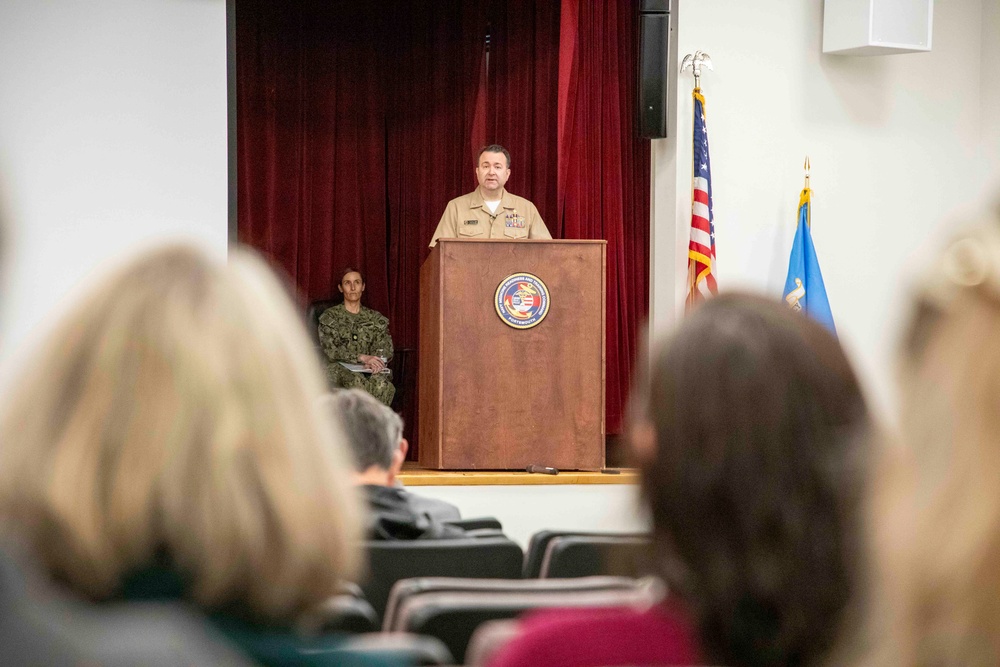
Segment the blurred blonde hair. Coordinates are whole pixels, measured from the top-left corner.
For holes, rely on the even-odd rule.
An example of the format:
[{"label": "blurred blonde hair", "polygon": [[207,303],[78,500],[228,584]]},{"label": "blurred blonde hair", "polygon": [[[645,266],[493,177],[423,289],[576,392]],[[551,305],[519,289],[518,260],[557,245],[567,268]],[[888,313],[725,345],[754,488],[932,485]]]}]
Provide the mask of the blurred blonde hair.
[{"label": "blurred blonde hair", "polygon": [[56,576],[93,599],[116,595],[124,577],[165,555],[190,586],[187,594],[206,608],[234,605],[248,615],[269,619],[287,618],[335,591],[339,581],[356,573],[360,519],[348,473],[352,469],[340,433],[314,401],[325,389],[304,329],[282,286],[261,260],[243,250],[232,250],[227,264],[192,246],[172,245],[142,253],[103,281],[61,320],[16,387],[0,422],[0,513]]},{"label": "blurred blonde hair", "polygon": [[1000,663],[1000,344],[1000,219],[996,218],[951,242],[917,296],[913,315],[902,344],[900,442],[885,442],[872,490],[870,534],[874,548],[875,578],[868,631],[875,648],[865,663],[900,665],[995,665]]}]

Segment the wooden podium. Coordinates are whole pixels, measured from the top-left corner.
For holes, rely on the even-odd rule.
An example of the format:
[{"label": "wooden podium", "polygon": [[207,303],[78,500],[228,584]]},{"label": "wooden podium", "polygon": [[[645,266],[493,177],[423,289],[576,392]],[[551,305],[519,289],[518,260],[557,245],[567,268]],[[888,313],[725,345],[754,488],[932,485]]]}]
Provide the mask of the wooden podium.
[{"label": "wooden podium", "polygon": [[[531,464],[569,470],[599,470],[605,463],[605,241],[579,240],[487,240],[441,239],[421,267],[419,374],[419,462],[422,467],[443,470],[522,469]],[[545,318],[531,328],[512,328],[501,317],[495,302],[501,283],[518,272],[534,275],[547,287],[549,302]]]}]

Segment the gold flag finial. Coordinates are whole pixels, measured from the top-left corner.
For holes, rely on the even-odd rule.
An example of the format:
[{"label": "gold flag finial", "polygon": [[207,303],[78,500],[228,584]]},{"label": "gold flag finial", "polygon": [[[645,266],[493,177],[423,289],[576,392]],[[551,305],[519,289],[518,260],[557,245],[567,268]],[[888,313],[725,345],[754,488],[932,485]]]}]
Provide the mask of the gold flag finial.
[{"label": "gold flag finial", "polygon": [[810,184],[810,171],[811,165],[809,156],[807,155],[804,162],[805,179],[804,188],[809,190]]}]

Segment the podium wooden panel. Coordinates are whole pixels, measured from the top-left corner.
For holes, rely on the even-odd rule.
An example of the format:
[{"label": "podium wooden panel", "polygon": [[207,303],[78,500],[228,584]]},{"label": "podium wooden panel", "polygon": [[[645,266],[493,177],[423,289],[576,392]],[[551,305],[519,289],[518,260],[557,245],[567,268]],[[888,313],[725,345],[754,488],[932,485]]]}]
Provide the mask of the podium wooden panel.
[{"label": "podium wooden panel", "polygon": [[[605,241],[575,240],[524,241],[441,239],[421,267],[419,415],[419,462],[422,467],[442,470],[521,469],[532,463],[569,470],[598,470],[604,465],[605,408]],[[534,274],[548,287],[550,302],[548,314],[536,327],[520,330],[506,325],[495,310],[494,297],[499,284],[511,274],[522,272]]]}]

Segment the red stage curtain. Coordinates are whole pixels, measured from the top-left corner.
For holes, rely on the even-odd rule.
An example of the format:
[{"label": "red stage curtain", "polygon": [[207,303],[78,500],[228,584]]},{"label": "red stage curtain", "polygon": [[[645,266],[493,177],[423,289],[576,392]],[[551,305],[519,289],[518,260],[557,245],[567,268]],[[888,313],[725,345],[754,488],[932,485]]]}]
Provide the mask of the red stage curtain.
[{"label": "red stage curtain", "polygon": [[366,303],[390,317],[398,346],[416,346],[417,272],[433,228],[451,194],[468,189],[472,171],[468,145],[485,23],[474,3],[402,0],[380,3],[377,12],[366,2],[240,0],[237,11],[238,240],[258,248],[288,272],[306,300],[336,295],[337,270],[350,265],[360,268],[366,275]]},{"label": "red stage curtain", "polygon": [[[351,265],[366,275],[365,304],[389,316],[396,348],[416,348],[418,336],[419,267],[427,253],[427,244],[447,201],[472,186],[471,130],[487,21],[478,3],[407,0],[380,3],[378,12],[367,2],[240,0],[236,12],[238,182],[238,239],[259,249],[291,276],[303,302],[334,296],[340,269]],[[416,457],[414,394],[404,399],[402,410]]]},{"label": "red stage curtain", "polygon": [[[428,244],[448,201],[474,188],[472,136],[479,87],[486,28],[485,11],[480,3],[427,0],[420,2],[398,1],[392,8],[394,14],[381,93],[388,101],[383,123],[387,167],[385,175],[388,209],[379,229],[367,232],[372,236],[382,235],[388,239],[389,304],[383,312],[389,316],[396,344],[415,349],[418,343],[419,268],[429,252]],[[351,225],[349,220],[336,220],[334,226]]]},{"label": "red stage curtain", "polygon": [[598,3],[575,0],[562,0],[563,13],[559,70],[559,223],[554,230],[559,238],[607,239],[606,392],[606,415],[608,434],[620,433],[641,329],[649,312],[650,141],[639,138],[636,123],[638,41],[637,4],[631,0],[610,0]]},{"label": "red stage curtain", "polygon": [[558,2],[537,2],[533,0],[507,0],[491,3],[489,16],[491,39],[490,68],[486,128],[490,143],[500,143],[512,153],[511,175],[506,187],[515,194],[526,197],[534,203],[543,219],[553,232],[557,226],[557,116],[560,10]]},{"label": "red stage curtain", "polygon": [[[398,0],[380,3],[319,0],[240,0],[236,6],[238,239],[261,250],[290,275],[305,301],[335,295],[338,271],[348,265],[360,267],[367,279],[366,303],[389,317],[396,347],[417,348],[420,265],[428,253],[427,243],[448,200],[474,188],[473,151],[483,141],[503,143],[514,154],[509,190],[534,200],[555,237],[608,239],[608,432],[618,432],[634,354],[636,331],[646,313],[648,286],[649,144],[634,138],[635,16],[629,0],[617,0],[600,9],[576,8],[575,32],[567,30],[564,6],[523,0]],[[415,397],[410,395],[402,408],[412,437]],[[487,28],[492,36],[488,80],[483,46]],[[567,38],[578,45],[567,61]],[[573,86],[564,86],[563,71],[572,73]]]}]

